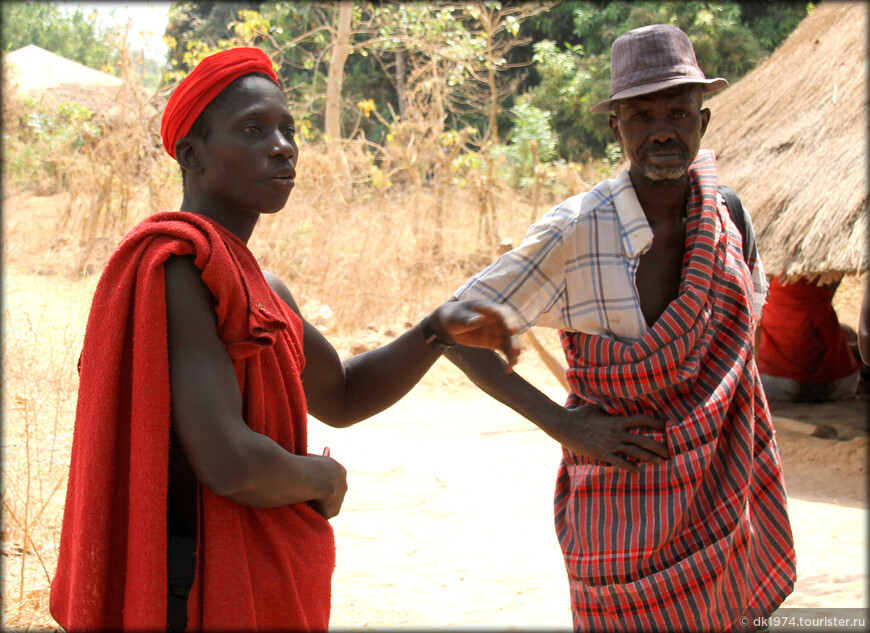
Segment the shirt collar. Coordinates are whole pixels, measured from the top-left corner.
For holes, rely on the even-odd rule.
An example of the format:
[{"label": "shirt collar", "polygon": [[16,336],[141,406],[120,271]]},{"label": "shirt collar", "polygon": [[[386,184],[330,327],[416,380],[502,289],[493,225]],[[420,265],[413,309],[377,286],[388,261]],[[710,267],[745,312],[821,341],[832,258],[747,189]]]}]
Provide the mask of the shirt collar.
[{"label": "shirt collar", "polygon": [[624,169],[614,180],[611,191],[614,207],[621,227],[623,251],[626,257],[633,258],[638,257],[648,250],[652,242],[653,234],[633,187],[627,169]]}]

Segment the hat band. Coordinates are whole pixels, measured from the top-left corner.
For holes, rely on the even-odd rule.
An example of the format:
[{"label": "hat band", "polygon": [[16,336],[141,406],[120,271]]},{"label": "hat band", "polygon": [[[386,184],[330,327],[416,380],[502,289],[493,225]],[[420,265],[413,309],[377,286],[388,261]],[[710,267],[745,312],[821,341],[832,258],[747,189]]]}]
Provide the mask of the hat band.
[{"label": "hat band", "polygon": [[646,84],[660,84],[666,82],[675,80],[684,83],[687,79],[701,83],[707,83],[709,82],[704,75],[698,72],[697,68],[685,65],[668,68],[668,75],[651,78],[647,69],[643,68],[639,69],[624,76],[624,80],[619,82],[619,86],[612,86],[611,91],[611,98],[618,94]]}]

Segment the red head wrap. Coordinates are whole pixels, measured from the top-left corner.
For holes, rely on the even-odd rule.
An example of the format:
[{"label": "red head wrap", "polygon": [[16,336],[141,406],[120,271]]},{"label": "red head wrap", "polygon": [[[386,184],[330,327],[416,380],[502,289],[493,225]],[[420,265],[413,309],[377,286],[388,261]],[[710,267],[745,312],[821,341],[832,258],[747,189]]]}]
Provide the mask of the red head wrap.
[{"label": "red head wrap", "polygon": [[178,140],[186,136],[196,120],[209,103],[215,99],[221,91],[236,79],[245,75],[260,72],[265,73],[277,83],[277,76],[272,67],[271,59],[260,49],[251,47],[241,47],[223,51],[204,58],[179,85],[169,98],[161,120],[161,135],[164,147],[171,157],[175,158],[175,146]]}]

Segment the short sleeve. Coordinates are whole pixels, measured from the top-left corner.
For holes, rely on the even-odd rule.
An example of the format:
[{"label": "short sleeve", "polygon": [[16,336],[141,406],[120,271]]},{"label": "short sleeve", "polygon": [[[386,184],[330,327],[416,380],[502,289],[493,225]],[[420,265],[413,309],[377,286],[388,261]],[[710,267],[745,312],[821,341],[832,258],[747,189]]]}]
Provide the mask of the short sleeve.
[{"label": "short sleeve", "polygon": [[[462,300],[485,299],[509,306],[515,311],[520,321],[520,331],[524,331],[533,325],[545,314],[561,315],[561,310],[551,309],[564,298],[566,284],[564,271],[563,244],[563,232],[543,220],[530,227],[522,243],[514,249],[502,255],[486,268],[474,276],[454,293],[454,298]],[[558,324],[542,323],[558,328]]]}]

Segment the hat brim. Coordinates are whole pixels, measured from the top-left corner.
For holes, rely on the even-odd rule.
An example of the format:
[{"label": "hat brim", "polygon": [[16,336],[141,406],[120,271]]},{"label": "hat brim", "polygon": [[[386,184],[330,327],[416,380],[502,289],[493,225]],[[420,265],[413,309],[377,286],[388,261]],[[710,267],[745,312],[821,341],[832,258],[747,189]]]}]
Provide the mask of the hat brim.
[{"label": "hat brim", "polygon": [[677,77],[658,82],[635,86],[621,91],[613,95],[608,99],[591,107],[590,111],[594,113],[605,113],[613,111],[614,102],[620,100],[661,91],[678,85],[691,84],[699,84],[703,86],[703,93],[708,94],[720,90],[728,85],[727,79],[722,78],[706,79],[702,80],[695,77]]}]

